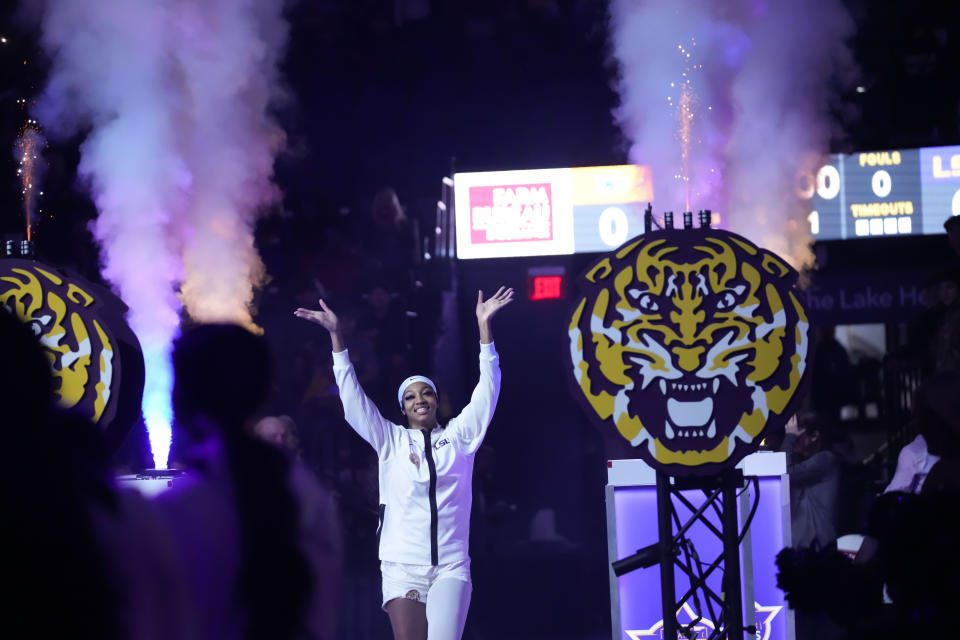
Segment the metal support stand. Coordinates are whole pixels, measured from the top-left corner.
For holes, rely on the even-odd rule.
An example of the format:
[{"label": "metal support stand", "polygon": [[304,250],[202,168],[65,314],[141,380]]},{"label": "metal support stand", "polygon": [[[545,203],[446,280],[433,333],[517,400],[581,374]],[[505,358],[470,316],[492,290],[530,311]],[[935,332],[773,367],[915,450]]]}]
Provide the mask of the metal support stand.
[{"label": "metal support stand", "polygon": [[[755,632],[755,624],[744,627],[739,547],[744,535],[739,529],[737,502],[737,493],[744,483],[742,471],[731,469],[718,476],[707,478],[677,478],[672,481],[665,473],[657,472],[658,551],[661,580],[661,598],[663,613],[662,638],[694,637],[693,629],[703,617],[701,604],[705,605],[707,613],[716,626],[708,636],[709,640],[742,640],[745,632]],[[723,549],[720,555],[705,567],[685,532],[698,522],[704,525],[722,541]],[[676,613],[688,599],[692,599],[697,617],[688,625],[678,623]],[[691,586],[680,598],[676,598],[675,569],[680,568],[687,576]],[[707,586],[707,579],[718,567],[723,572],[721,594]],[[706,498],[698,507],[680,492],[688,489],[701,489]],[[680,521],[674,499],[686,506],[692,513],[684,523]],[[720,530],[707,518],[706,512],[711,509],[720,517]]]},{"label": "metal support stand", "polygon": [[671,497],[671,486],[669,476],[657,470],[656,477],[658,529],[659,534],[661,599],[663,612],[663,638],[677,638],[677,624],[675,600],[676,595],[674,573],[674,542],[671,515],[674,510]]},{"label": "metal support stand", "polygon": [[[722,489],[722,506],[723,560],[723,627],[727,630],[726,638],[743,639],[743,609],[741,599],[740,561],[739,546],[739,530],[737,514],[737,489],[732,482],[724,482]],[[742,474],[740,481],[742,485]]]}]

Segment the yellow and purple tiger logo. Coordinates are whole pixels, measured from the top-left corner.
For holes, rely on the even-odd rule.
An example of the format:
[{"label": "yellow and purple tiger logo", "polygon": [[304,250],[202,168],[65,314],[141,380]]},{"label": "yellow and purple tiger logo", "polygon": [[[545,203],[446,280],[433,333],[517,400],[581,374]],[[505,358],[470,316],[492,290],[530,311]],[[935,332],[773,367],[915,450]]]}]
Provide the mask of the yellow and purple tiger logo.
[{"label": "yellow and purple tiger logo", "polygon": [[581,293],[569,324],[570,362],[575,387],[592,420],[613,427],[654,467],[674,475],[711,473],[732,465],[759,447],[763,431],[772,426],[782,426],[795,411],[806,368],[810,334],[806,313],[794,290],[798,275],[786,262],[742,237],[720,229],[661,230],[639,237],[599,260],[580,277]]},{"label": "yellow and purple tiger logo", "polygon": [[0,263],[0,306],[17,316],[31,328],[44,348],[54,377],[56,395],[61,406],[99,425],[104,433],[108,447],[117,447],[139,416],[144,377],[143,360],[138,340],[123,318],[127,307],[112,293],[66,270],[28,259],[2,259]]}]

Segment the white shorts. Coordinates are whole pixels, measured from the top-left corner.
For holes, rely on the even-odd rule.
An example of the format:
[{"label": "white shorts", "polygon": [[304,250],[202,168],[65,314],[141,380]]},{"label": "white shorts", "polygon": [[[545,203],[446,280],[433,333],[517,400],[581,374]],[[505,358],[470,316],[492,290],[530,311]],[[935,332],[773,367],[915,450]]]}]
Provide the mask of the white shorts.
[{"label": "white shorts", "polygon": [[426,604],[428,591],[440,579],[456,579],[471,585],[470,566],[470,558],[459,561],[435,566],[399,563],[381,560],[382,586],[383,599],[382,606],[384,610],[388,602],[396,598],[406,598]]}]

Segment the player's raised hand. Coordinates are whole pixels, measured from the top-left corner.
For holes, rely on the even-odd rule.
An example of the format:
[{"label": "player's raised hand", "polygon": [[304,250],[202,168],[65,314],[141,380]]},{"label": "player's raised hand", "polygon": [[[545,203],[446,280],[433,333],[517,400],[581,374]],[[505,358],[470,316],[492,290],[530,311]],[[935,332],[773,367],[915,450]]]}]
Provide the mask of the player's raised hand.
[{"label": "player's raised hand", "polygon": [[301,307],[295,310],[294,315],[299,317],[321,325],[331,333],[336,333],[339,329],[339,322],[336,315],[326,304],[323,299],[319,299],[320,310],[314,310],[306,309]]},{"label": "player's raised hand", "polygon": [[484,323],[488,322],[497,312],[513,300],[514,293],[514,289],[501,286],[496,293],[486,300],[483,299],[483,291],[478,291],[478,296],[476,310],[476,314],[479,322]]}]

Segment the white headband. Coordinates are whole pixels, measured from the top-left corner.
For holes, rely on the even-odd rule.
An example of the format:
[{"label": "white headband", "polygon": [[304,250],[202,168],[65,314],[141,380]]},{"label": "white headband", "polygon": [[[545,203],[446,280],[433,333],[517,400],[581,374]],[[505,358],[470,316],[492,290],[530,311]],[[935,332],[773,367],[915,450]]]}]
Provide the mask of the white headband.
[{"label": "white headband", "polygon": [[415,375],[407,378],[400,384],[398,391],[398,401],[402,409],[403,407],[403,395],[408,386],[416,382],[421,382],[425,383],[437,394],[436,387],[432,380],[424,376]]}]

